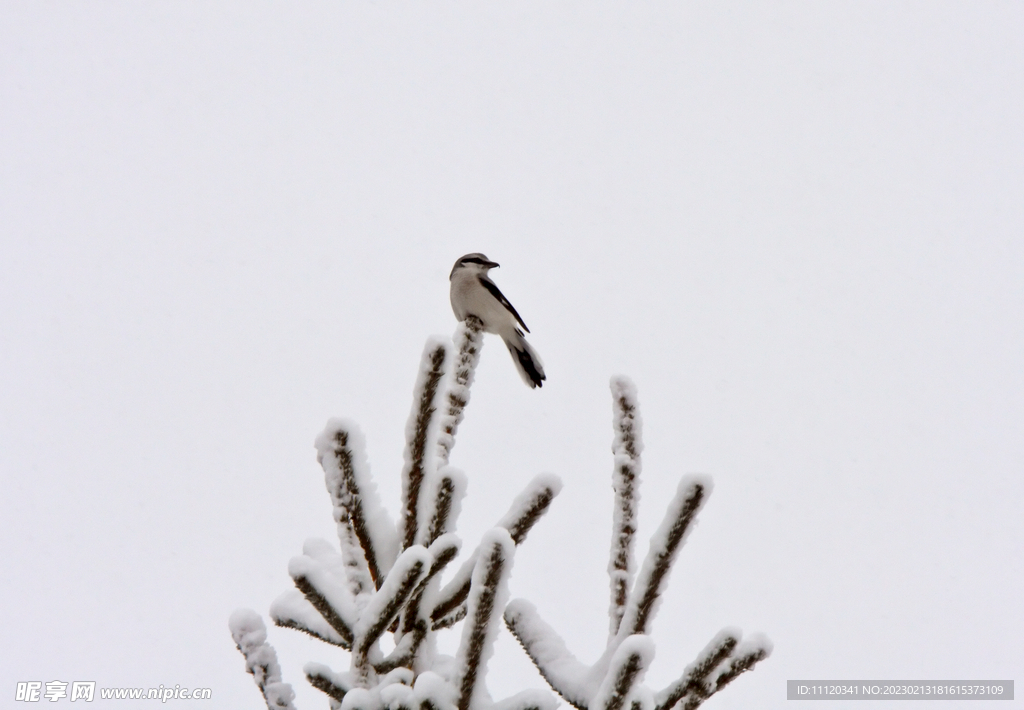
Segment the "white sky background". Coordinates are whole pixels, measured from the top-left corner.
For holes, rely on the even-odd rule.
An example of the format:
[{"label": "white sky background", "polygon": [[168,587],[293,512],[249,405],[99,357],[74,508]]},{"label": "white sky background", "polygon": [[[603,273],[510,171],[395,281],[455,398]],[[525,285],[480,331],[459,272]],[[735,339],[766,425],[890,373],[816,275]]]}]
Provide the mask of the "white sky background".
[{"label": "white sky background", "polygon": [[[503,265],[492,276],[524,317],[550,377],[542,390],[524,388],[501,342],[489,337],[452,460],[471,480],[459,531],[470,548],[536,472],[557,472],[566,488],[517,554],[511,594],[531,598],[584,662],[596,659],[605,642],[611,508],[609,375],[624,372],[638,383],[646,439],[638,552],[642,555],[682,472],[710,473],[716,488],[678,562],[654,630],[658,653],[647,681],[662,688],[723,625],[768,633],[775,654],[707,704],[707,708],[784,707],[786,678],[1023,679],[1024,417],[1024,7],[1016,3],[301,3],[32,3],[0,2],[0,546],[3,562],[0,695],[24,680],[96,680],[100,686],[212,686],[216,708],[261,706],[226,627],[230,611],[244,605],[264,613],[289,583],[287,561],[309,536],[335,535],[312,440],[333,414],[360,421],[383,500],[396,515],[403,435],[418,358],[427,335],[454,331],[446,277],[456,257],[480,250]],[[344,653],[273,627],[270,633],[302,710],[327,706],[300,674],[309,659],[347,668]],[[543,682],[505,631],[487,679],[496,699]]]}]

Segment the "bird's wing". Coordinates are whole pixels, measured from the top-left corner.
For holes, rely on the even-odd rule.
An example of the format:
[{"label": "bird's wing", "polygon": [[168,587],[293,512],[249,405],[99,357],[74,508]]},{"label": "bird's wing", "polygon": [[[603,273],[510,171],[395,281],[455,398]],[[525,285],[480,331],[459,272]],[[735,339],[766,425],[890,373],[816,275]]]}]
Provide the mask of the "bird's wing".
[{"label": "bird's wing", "polygon": [[490,292],[515,318],[527,333],[531,332],[525,324],[516,310],[499,289],[490,279],[485,276],[480,276],[479,280],[482,286]]}]

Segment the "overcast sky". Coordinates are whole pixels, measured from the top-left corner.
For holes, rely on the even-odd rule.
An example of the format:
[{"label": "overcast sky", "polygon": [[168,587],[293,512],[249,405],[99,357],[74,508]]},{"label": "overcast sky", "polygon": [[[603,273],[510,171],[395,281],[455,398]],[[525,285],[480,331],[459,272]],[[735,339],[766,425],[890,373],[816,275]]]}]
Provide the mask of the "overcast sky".
[{"label": "overcast sky", "polygon": [[[0,548],[3,560],[0,695],[14,694],[16,681],[95,680],[100,687],[212,687],[215,708],[259,708],[262,702],[226,629],[229,613],[243,605],[262,612],[290,585],[286,563],[312,535],[334,540],[331,508],[311,443],[330,415],[360,421],[383,501],[397,515],[403,433],[419,356],[427,336],[454,332],[447,277],[455,258],[479,250],[502,265],[492,276],[524,318],[549,376],[542,390],[525,388],[501,342],[489,336],[452,461],[470,477],[459,533],[471,548],[535,473],[556,472],[566,488],[517,554],[511,594],[531,599],[585,663],[599,657],[607,635],[607,556],[611,533],[611,374],[628,374],[638,386],[646,441],[638,550],[642,556],[682,473],[709,473],[716,487],[674,570],[656,628],[651,687],[667,685],[722,626],[765,632],[776,644],[773,656],[706,704],[710,708],[785,708],[785,679],[1024,679],[1024,517],[1024,6],[1014,2],[602,2],[0,3]],[[269,632],[302,710],[327,706],[300,673],[310,659],[347,669],[345,653],[275,627]],[[488,678],[495,698],[544,683],[504,630]]]}]

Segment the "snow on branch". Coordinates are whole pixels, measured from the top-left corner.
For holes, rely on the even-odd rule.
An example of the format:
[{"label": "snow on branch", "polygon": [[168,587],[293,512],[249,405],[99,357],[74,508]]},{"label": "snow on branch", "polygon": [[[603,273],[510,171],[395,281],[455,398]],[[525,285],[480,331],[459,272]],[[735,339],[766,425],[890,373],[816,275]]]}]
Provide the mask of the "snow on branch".
[{"label": "snow on branch", "polygon": [[425,528],[420,537],[421,544],[430,545],[449,530],[461,511],[461,502],[465,495],[468,483],[465,474],[461,471],[450,466],[445,466],[431,480],[430,486],[431,490],[429,513],[425,517]]},{"label": "snow on branch", "polygon": [[706,696],[706,679],[724,660],[730,656],[742,637],[739,629],[727,628],[721,631],[700,653],[695,661],[686,667],[680,679],[655,695],[655,710],[669,710],[688,696],[699,694]]},{"label": "snow on branch", "polygon": [[613,377],[610,384],[613,398],[613,422],[614,436],[612,449],[614,458],[613,487],[615,498],[613,513],[613,536],[608,571],[610,579],[611,599],[609,609],[611,636],[618,633],[635,572],[634,537],[637,527],[637,512],[639,500],[638,484],[641,470],[642,428],[635,385],[627,377]]},{"label": "snow on branch", "polygon": [[[496,525],[508,531],[515,545],[521,544],[533,526],[547,510],[552,500],[561,491],[562,483],[558,477],[552,474],[538,474],[514,500],[508,511]],[[466,600],[470,590],[471,578],[480,550],[477,548],[440,592],[431,616],[434,629],[446,628],[461,620],[466,614]]]},{"label": "snow on branch", "polygon": [[405,464],[401,475],[403,504],[401,524],[403,549],[415,545],[419,524],[418,518],[422,483],[427,473],[426,454],[428,446],[434,435],[432,431],[436,413],[441,405],[442,381],[452,345],[447,339],[430,338],[424,348],[420,369],[414,388],[413,405],[406,428]]},{"label": "snow on branch", "polygon": [[637,489],[642,447],[641,430],[635,387],[625,377],[612,378],[615,467],[612,474],[615,499],[612,548],[609,569],[612,578],[611,631],[604,653],[591,667],[578,662],[552,627],[543,621],[531,603],[516,599],[507,605],[505,622],[552,689],[579,710],[645,710],[671,710],[678,706],[690,710],[771,653],[771,644],[765,637],[755,636],[751,642],[741,642],[738,630],[726,629],[711,642],[676,682],[656,695],[640,681],[654,654],[649,630],[668,581],[670,570],[713,486],[707,476],[689,475],[682,478],[661,524],[651,540],[650,549],[636,580],[632,582],[633,558],[633,536],[636,529]]},{"label": "snow on branch", "polygon": [[343,701],[345,696],[353,687],[347,675],[333,672],[328,666],[312,662],[306,664],[303,669],[307,679],[312,686],[320,690],[339,703]]},{"label": "snow on branch", "polygon": [[369,687],[371,667],[369,653],[380,637],[397,617],[405,603],[417,588],[429,571],[433,560],[429,552],[421,546],[414,546],[405,550],[396,561],[391,573],[377,592],[362,611],[353,631],[352,666],[358,687]]},{"label": "snow on branch", "polygon": [[[309,539],[288,567],[296,587],[279,596],[272,604],[271,615],[277,625],[295,629],[349,652],[350,670],[339,673],[320,663],[309,663],[303,668],[308,682],[328,696],[331,710],[555,710],[557,703],[547,692],[525,691],[494,705],[484,686],[486,667],[508,595],[507,582],[515,546],[522,542],[562,486],[556,476],[537,476],[456,574],[455,592],[444,595],[438,591],[440,574],[458,556],[460,541],[453,533],[467,487],[467,476],[446,464],[469,397],[483,336],[483,323],[471,315],[457,329],[454,345],[439,339],[428,340],[421,359],[406,431],[399,526],[393,523],[382,506],[369,471],[363,437],[355,423],[332,418],[315,442],[338,532],[340,550],[323,540]],[[271,709],[292,710],[290,687],[282,684],[274,650],[264,644],[266,633],[258,616],[251,612],[232,620],[232,630]],[[434,631],[466,616],[470,614],[456,659],[438,653]],[[394,647],[386,656],[378,642],[387,631],[394,633]],[[435,621],[439,609],[448,612],[440,628]]]},{"label": "snow on branch", "polygon": [[420,646],[426,638],[431,626],[429,617],[423,609],[423,598],[429,586],[451,561],[457,556],[460,546],[458,538],[453,534],[449,533],[438,538],[429,548],[433,561],[430,570],[403,611],[399,630],[400,634],[395,650],[375,667],[379,674],[400,666],[411,666]]},{"label": "snow on branch", "polygon": [[331,419],[315,443],[318,453],[318,460],[324,470],[327,489],[331,496],[342,545],[347,544],[341,527],[350,524],[357,538],[374,585],[379,589],[398,553],[398,540],[395,526],[380,503],[366,460],[364,439],[359,429],[354,423],[341,419]]},{"label": "snow on branch", "polygon": [[619,634],[639,634],[646,633],[650,621],[656,612],[660,597],[667,583],[668,576],[677,554],[699,511],[705,502],[712,488],[711,479],[705,476],[690,475],[684,477],[678,485],[676,494],[670,503],[662,524],[653,537],[647,557],[627,604]]},{"label": "snow on branch", "polygon": [[489,710],[555,710],[558,706],[558,700],[547,692],[531,689],[527,689],[507,699],[494,703]]},{"label": "snow on branch", "polygon": [[647,635],[634,635],[628,637],[619,645],[611,659],[609,670],[590,705],[594,710],[621,710],[634,689],[634,685],[639,682],[654,656],[654,643]]},{"label": "snow on branch", "polygon": [[[749,639],[738,644],[734,652],[722,666],[708,695],[718,692],[742,673],[752,669],[756,664],[770,655],[774,646],[768,638],[760,634],[755,634]],[[699,703],[693,704],[688,703],[687,708],[695,708]]]},{"label": "snow on branch", "polygon": [[586,709],[591,692],[585,682],[590,668],[576,659],[557,632],[540,617],[534,604],[522,599],[515,599],[507,605],[504,617],[507,627],[519,642],[551,688],[575,708]]},{"label": "snow on branch", "polygon": [[467,315],[457,328],[454,340],[458,352],[454,364],[452,376],[446,396],[446,400],[438,437],[438,451],[439,467],[448,464],[451,451],[454,446],[457,430],[464,416],[464,410],[470,398],[470,391],[483,342],[483,322],[474,315]]},{"label": "snow on branch", "polygon": [[354,599],[342,583],[338,580],[318,561],[307,555],[293,558],[289,563],[289,574],[298,589],[309,603],[314,608],[341,639],[344,647],[350,648],[354,638],[353,626],[359,615]]},{"label": "snow on branch", "polygon": [[327,643],[347,649],[351,648],[351,633],[344,637],[326,620],[324,616],[299,590],[294,589],[283,592],[272,604],[270,610],[271,618],[277,626],[296,629]]},{"label": "snow on branch", "polygon": [[480,698],[487,696],[483,681],[487,661],[493,653],[493,644],[499,629],[499,621],[508,599],[508,579],[510,575],[516,545],[505,528],[493,528],[482,537],[480,548],[481,552],[473,569],[471,591],[468,600],[468,613],[456,662],[455,683],[458,689],[457,710],[467,710],[481,704]]},{"label": "snow on branch", "polygon": [[238,609],[229,618],[229,628],[236,646],[245,658],[247,672],[253,675],[254,679],[266,702],[268,710],[295,710],[293,705],[294,693],[290,685],[282,682],[281,671],[276,654],[272,646],[266,642],[266,629],[260,616],[254,611],[247,609]]},{"label": "snow on branch", "polygon": [[756,634],[741,642],[739,630],[734,629],[724,629],[710,642],[691,665],[687,667],[680,679],[655,695],[655,710],[670,710],[676,706],[684,710],[694,710],[709,697],[720,690],[742,673],[753,669],[755,664],[770,655],[773,646],[766,637]]},{"label": "snow on branch", "polygon": [[[271,615],[277,625],[296,629],[349,653],[349,671],[339,672],[313,662],[303,668],[308,681],[328,696],[331,710],[554,710],[558,702],[549,694],[528,690],[494,704],[486,690],[485,675],[502,618],[550,686],[577,710],[692,710],[770,654],[771,642],[757,634],[744,641],[734,629],[722,630],[672,684],[656,694],[642,683],[655,651],[649,632],[673,565],[711,489],[711,480],[701,476],[683,477],[638,573],[635,557],[643,431],[635,386],[625,377],[612,378],[614,518],[610,559],[610,632],[605,651],[593,665],[581,664],[529,601],[508,602],[508,581],[515,551],[561,490],[561,480],[548,473],[534,478],[441,590],[440,573],[457,557],[461,543],[453,533],[467,487],[467,476],[447,464],[468,401],[483,338],[483,322],[470,315],[457,329],[454,345],[434,338],[424,347],[407,424],[399,525],[392,522],[380,502],[368,466],[362,434],[352,422],[332,418],[315,442],[338,530],[339,550],[324,540],[309,539],[288,567],[296,588],[281,595],[272,604]],[[294,710],[292,688],[282,682],[275,651],[266,642],[266,629],[256,612],[240,610],[230,620],[232,635],[270,710]],[[466,619],[455,659],[438,653],[436,632]],[[379,641],[390,630],[395,646],[386,656]]]},{"label": "snow on branch", "polygon": [[513,541],[517,546],[522,543],[533,526],[547,510],[554,497],[561,491],[563,485],[561,479],[553,474],[543,473],[534,477],[523,491],[514,500],[505,516],[498,522],[497,526],[504,528],[509,532]]}]

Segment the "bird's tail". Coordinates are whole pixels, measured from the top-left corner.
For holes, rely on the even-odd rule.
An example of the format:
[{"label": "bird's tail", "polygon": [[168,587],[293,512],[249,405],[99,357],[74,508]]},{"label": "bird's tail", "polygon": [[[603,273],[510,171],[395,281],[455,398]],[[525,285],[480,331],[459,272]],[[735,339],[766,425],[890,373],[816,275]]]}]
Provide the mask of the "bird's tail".
[{"label": "bird's tail", "polygon": [[541,387],[543,382],[546,378],[541,360],[535,351],[527,342],[521,333],[517,331],[511,339],[502,336],[520,375],[525,383],[532,388]]}]

